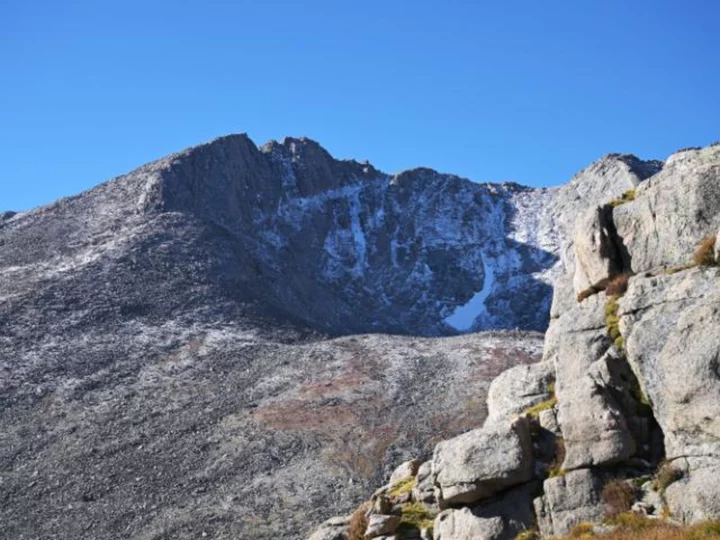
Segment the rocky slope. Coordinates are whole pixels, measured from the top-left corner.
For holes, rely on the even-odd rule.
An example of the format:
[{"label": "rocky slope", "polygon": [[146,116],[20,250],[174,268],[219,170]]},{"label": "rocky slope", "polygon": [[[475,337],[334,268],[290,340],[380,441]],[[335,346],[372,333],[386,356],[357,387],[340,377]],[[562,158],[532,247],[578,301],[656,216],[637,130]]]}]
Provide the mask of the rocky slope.
[{"label": "rocky slope", "polygon": [[[422,168],[391,176],[355,161],[336,161],[314,142],[295,138],[257,148],[246,136],[228,136],[162,159],[77,196],[27,212],[0,216],[0,522],[9,538],[212,538],[302,538],[317,521],[350,509],[401,460],[430,452],[434,443],[483,423],[489,382],[504,369],[541,359],[541,335],[524,332],[479,333],[439,339],[423,338],[473,329],[544,329],[575,297],[558,291],[551,311],[551,280],[576,268],[572,229],[576,214],[590,204],[620,195],[660,170],[662,165],[623,155],[608,155],[559,188],[535,190],[512,184],[482,185]],[[540,386],[529,397],[545,394]]]},{"label": "rocky slope", "polygon": [[[683,524],[720,518],[720,432],[717,421],[720,404],[720,339],[720,252],[716,238],[720,224],[720,144],[705,148],[673,154],[660,172],[622,197],[599,202],[578,216],[574,230],[572,263],[556,287],[553,317],[545,339],[543,359],[539,364],[511,368],[492,382],[488,402],[489,414],[484,426],[437,444],[429,462],[403,465],[393,474],[389,484],[374,493],[371,506],[348,519],[329,521],[314,533],[313,540],[345,539],[348,527],[367,526],[367,536],[391,538],[478,539],[546,538],[568,534],[574,526],[587,522],[599,525],[620,512],[634,512]],[[567,292],[573,286],[577,297],[570,303]]]}]

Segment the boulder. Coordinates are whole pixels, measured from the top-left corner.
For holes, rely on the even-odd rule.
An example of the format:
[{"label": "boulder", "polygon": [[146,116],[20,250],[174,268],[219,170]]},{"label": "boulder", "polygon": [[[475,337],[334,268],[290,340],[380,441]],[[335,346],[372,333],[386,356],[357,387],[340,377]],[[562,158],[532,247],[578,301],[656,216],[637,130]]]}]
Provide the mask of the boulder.
[{"label": "boulder", "polygon": [[488,408],[488,417],[485,424],[487,426],[498,423],[505,423],[513,416],[521,413],[531,406],[550,398],[549,388],[555,377],[554,365],[548,361],[535,364],[525,365],[519,365],[505,371],[492,381],[488,394],[487,404]]},{"label": "boulder", "polygon": [[471,503],[490,497],[502,489],[526,482],[532,477],[533,467],[532,443],[529,431],[529,422],[525,417],[519,417],[511,423],[490,426],[470,431],[452,439],[441,442],[435,447],[432,464],[435,484],[439,492],[439,501],[443,504]]},{"label": "boulder", "polygon": [[536,498],[534,502],[538,528],[543,537],[562,536],[568,534],[572,527],[582,522],[600,522],[604,516],[604,512],[601,495],[604,480],[600,474],[587,468],[569,472],[564,476],[545,480],[543,496]]},{"label": "boulder", "polygon": [[[614,395],[613,388],[592,376],[592,368],[601,369],[592,365],[588,373],[572,383],[564,387],[558,401],[558,420],[563,434],[566,456],[562,467],[567,470],[610,464],[625,460],[634,454],[636,445],[621,408]],[[607,355],[595,363],[605,365]]]}]

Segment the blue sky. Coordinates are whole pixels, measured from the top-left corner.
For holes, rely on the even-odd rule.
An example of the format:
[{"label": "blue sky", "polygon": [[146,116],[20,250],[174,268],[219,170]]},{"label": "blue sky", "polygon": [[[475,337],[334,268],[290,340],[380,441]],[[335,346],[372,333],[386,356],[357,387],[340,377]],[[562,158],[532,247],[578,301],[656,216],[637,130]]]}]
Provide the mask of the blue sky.
[{"label": "blue sky", "polygon": [[258,143],[288,135],[313,137],[337,157],[367,159],[389,173],[416,166],[428,166],[479,181],[513,180],[530,185],[556,185],[606,152],[631,152],[647,158],[663,158],[679,147],[705,145],[720,138],[720,73],[718,69],[720,4],[714,0],[556,1],[405,1],[207,2],[132,0],[117,2],[4,0],[0,14],[0,210],[29,208],[80,191],[165,154],[230,132],[246,132]]}]

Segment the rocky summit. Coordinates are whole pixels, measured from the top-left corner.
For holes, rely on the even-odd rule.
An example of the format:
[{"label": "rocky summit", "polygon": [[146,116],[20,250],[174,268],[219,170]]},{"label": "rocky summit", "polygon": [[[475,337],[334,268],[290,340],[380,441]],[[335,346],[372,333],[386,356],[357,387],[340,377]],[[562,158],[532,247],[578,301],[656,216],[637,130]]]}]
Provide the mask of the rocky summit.
[{"label": "rocky summit", "polygon": [[716,419],[720,402],[716,234],[720,228],[720,146],[682,151],[661,162],[610,153],[557,188],[533,189],[514,184],[480,184],[424,168],[388,175],[363,162],[336,160],[312,140],[290,138],[258,147],[245,135],[232,135],[163,158],[79,195],[30,211],[0,213],[0,524],[7,539],[302,538],[352,540],[363,537],[512,538],[523,531],[547,537],[566,533],[579,522],[601,522],[607,512],[607,485],[634,485],[634,508],[683,523],[719,518],[720,438]]}]

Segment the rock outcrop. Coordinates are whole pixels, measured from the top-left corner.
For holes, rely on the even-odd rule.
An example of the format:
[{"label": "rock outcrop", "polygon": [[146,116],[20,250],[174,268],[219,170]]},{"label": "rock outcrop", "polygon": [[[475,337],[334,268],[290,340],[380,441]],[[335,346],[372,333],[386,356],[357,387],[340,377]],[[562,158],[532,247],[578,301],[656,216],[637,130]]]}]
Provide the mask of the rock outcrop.
[{"label": "rock outcrop", "polygon": [[[422,490],[413,491],[414,500],[428,508],[451,505],[434,519],[434,539],[476,538],[511,539],[525,529],[542,538],[566,535],[581,522],[600,523],[619,513],[631,511],[684,524],[720,519],[720,336],[720,268],[717,263],[715,235],[720,225],[720,144],[708,148],[686,151],[671,157],[661,171],[617,196],[595,200],[587,211],[577,213],[573,237],[564,244],[573,251],[563,253],[563,273],[558,279],[541,363],[511,368],[492,383],[488,396],[488,417],[485,426],[438,444],[431,464],[423,464]],[[482,490],[485,479],[493,477],[513,479],[500,489]],[[515,441],[518,426],[528,426],[524,445]],[[528,514],[514,521],[507,516],[512,509]],[[497,497],[494,506],[484,503],[489,496]],[[525,461],[523,474],[513,474],[522,469],[517,457]],[[427,496],[431,484],[435,489],[435,498]],[[627,498],[612,497],[621,489]]]}]

